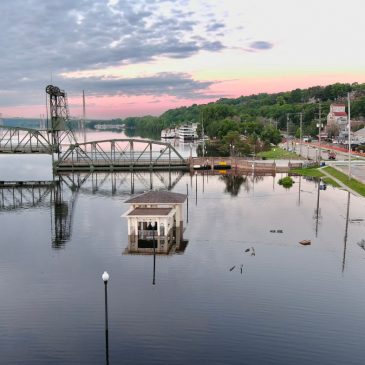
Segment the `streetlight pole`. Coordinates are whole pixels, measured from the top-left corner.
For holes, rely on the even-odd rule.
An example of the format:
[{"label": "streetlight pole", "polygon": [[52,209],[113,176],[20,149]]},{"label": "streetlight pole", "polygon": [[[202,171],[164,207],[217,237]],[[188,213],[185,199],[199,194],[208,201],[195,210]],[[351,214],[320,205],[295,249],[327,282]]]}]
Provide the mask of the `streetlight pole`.
[{"label": "streetlight pole", "polygon": [[151,284],[155,285],[155,273],[156,259],[156,255],[155,238],[155,229],[157,228],[157,224],[155,221],[153,228],[153,283]]},{"label": "streetlight pole", "polygon": [[289,151],[289,115],[287,112],[287,151]]},{"label": "streetlight pole", "polygon": [[299,153],[301,157],[302,154],[302,127],[303,117],[303,113],[301,113],[303,112],[299,113],[300,117],[300,149]]},{"label": "streetlight pole", "polygon": [[350,111],[351,113],[350,106],[350,93],[348,93],[348,175],[350,180],[351,178],[351,118]]},{"label": "streetlight pole", "polygon": [[108,333],[108,309],[107,290],[107,285],[110,277],[108,273],[105,270],[104,273],[102,275],[102,279],[104,283],[105,291],[105,337],[106,343],[105,341],[106,347],[106,364],[108,365],[109,363],[109,352]]},{"label": "streetlight pole", "polygon": [[197,183],[197,176],[198,174],[196,170],[195,174],[196,180],[196,206],[197,204],[197,188],[198,190]]},{"label": "streetlight pole", "polygon": [[319,153],[318,160],[320,163],[321,157],[321,130],[322,126],[321,121],[321,103],[319,103],[319,123],[317,125],[319,129]]},{"label": "streetlight pole", "polygon": [[187,224],[189,221],[189,195],[188,184],[186,184],[186,186],[187,194],[186,192],[187,198],[187,203],[186,207],[187,215]]},{"label": "streetlight pole", "polygon": [[157,228],[157,222],[154,222],[154,223],[153,227],[150,221],[147,227],[148,230],[152,230],[152,234],[153,252],[153,280],[152,284],[155,285],[155,273],[156,255],[155,238],[155,231]]}]

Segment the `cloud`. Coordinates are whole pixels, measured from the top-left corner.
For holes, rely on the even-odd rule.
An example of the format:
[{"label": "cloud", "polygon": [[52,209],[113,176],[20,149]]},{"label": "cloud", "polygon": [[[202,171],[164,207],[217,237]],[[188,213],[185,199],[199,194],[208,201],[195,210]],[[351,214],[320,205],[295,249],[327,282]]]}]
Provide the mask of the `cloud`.
[{"label": "cloud", "polygon": [[70,78],[63,80],[64,87],[71,92],[80,92],[80,85],[87,91],[89,95],[106,95],[115,96],[113,95],[132,96],[151,95],[160,96],[167,95],[174,96],[178,98],[212,98],[212,94],[208,96],[206,92],[213,83],[209,81],[199,81],[192,79],[190,75],[182,73],[160,73],[156,75],[147,77],[125,78],[110,78],[96,77]]},{"label": "cloud", "polygon": [[58,2],[42,0],[5,0],[0,2],[0,13],[2,17],[0,24],[0,46],[3,51],[0,58],[0,91],[21,90],[31,80],[34,86],[43,87],[51,77],[51,73],[61,78],[60,74],[74,71],[98,69],[109,66],[122,66],[126,64],[147,62],[161,56],[173,58],[187,58],[201,51],[220,52],[225,46],[218,40],[197,30],[200,26],[198,19],[187,9],[185,0],[173,1],[143,0],[123,1],[87,0],[83,1],[65,0]]},{"label": "cloud", "polygon": [[2,17],[0,24],[0,46],[3,51],[0,58],[0,107],[6,107],[43,104],[45,97],[45,85],[52,83],[66,90],[71,95],[83,89],[94,95],[169,95],[178,98],[196,98],[213,97],[206,94],[212,82],[201,82],[193,79],[190,75],[181,73],[160,73],[150,77],[120,78],[92,77],[68,78],[66,74],[84,70],[100,70],[109,66],[123,69],[124,64],[147,63],[160,57],[180,59],[190,57],[202,51],[221,52],[226,46],[216,37],[212,35],[212,31],[224,28],[224,24],[212,16],[204,20],[190,9],[186,0],[136,0],[132,1],[104,0],[86,0],[82,1],[64,0],[57,2],[46,0],[5,0],[0,2],[0,13]]},{"label": "cloud", "polygon": [[250,45],[249,45],[252,50],[268,50],[272,48],[273,48],[273,44],[269,42],[265,41],[253,41],[255,42],[251,42]]},{"label": "cloud", "polygon": [[221,31],[224,27],[225,29],[225,24],[221,23],[211,23],[213,24],[209,24],[206,28],[208,32],[216,31],[220,30]]},{"label": "cloud", "polygon": [[[206,99],[223,97],[226,95],[213,95],[209,93],[209,88],[215,82],[194,80],[190,75],[183,73],[166,73],[168,72],[146,77],[125,78],[107,77],[78,77],[66,78],[55,80],[54,84],[65,90],[70,97],[80,95],[81,90],[85,90],[88,95],[93,96],[139,96],[146,95],[159,97],[168,95],[180,99]],[[22,83],[22,92],[18,94],[14,91],[0,93],[0,106],[32,105],[42,103],[45,99],[45,84],[35,91],[38,81],[27,80]]]}]

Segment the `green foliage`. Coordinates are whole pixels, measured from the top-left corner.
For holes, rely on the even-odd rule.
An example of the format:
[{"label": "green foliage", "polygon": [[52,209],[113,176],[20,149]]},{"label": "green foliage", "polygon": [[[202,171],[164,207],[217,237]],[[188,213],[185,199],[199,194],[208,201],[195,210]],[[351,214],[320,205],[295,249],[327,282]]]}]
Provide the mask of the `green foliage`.
[{"label": "green foliage", "polygon": [[263,129],[260,136],[263,141],[266,142],[271,143],[276,145],[281,142],[282,137],[281,136],[280,131],[276,129],[272,126],[270,125],[266,125]]},{"label": "green foliage", "polygon": [[299,156],[292,152],[290,152],[278,147],[275,147],[267,151],[260,152],[256,155],[258,156],[267,159],[271,159],[275,160],[280,159],[297,159],[300,157]]},{"label": "green foliage", "polygon": [[315,177],[322,177],[325,175],[317,168],[319,167],[307,167],[309,168],[304,168],[300,169],[300,168],[290,170],[290,173],[296,174],[304,176]]},{"label": "green foliage", "polygon": [[316,120],[318,116],[318,101],[321,101],[323,119],[327,115],[331,102],[345,97],[348,92],[357,92],[356,97],[352,104],[351,116],[355,119],[365,116],[365,84],[345,84],[337,83],[326,87],[316,86],[305,89],[296,89],[292,91],[271,94],[263,93],[255,95],[243,96],[234,99],[223,98],[214,103],[203,105],[195,105],[168,110],[159,117],[152,116],[127,118],[123,121],[130,128],[158,133],[164,128],[174,127],[186,123],[204,123],[205,134],[212,138],[222,139],[229,131],[236,131],[247,136],[255,135],[263,141],[275,144],[279,142],[279,132],[275,132],[267,126],[272,125],[273,120],[278,129],[286,130],[287,118],[287,113],[291,113],[290,122],[292,133],[296,132],[299,127],[299,118],[295,113],[303,112],[303,135],[317,135]]},{"label": "green foliage", "polygon": [[365,197],[365,184],[364,184],[357,180],[352,178],[350,180],[349,176],[344,173],[339,171],[332,167],[325,167],[326,172],[336,178],[344,184],[361,195]]},{"label": "green foliage", "polygon": [[294,180],[289,176],[285,176],[287,177],[281,178],[278,182],[278,184],[284,186],[282,187],[289,189],[287,188],[291,188],[294,182]]}]

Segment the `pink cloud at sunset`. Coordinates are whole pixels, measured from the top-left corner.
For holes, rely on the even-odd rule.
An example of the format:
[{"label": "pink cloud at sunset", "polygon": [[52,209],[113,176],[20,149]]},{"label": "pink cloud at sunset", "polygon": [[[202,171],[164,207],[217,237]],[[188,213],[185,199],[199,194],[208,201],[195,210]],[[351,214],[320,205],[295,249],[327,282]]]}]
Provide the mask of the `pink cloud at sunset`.
[{"label": "pink cloud at sunset", "polygon": [[[224,97],[234,97],[264,92],[277,92],[339,82],[365,82],[363,63],[365,56],[363,44],[362,16],[365,6],[361,0],[349,0],[346,7],[337,0],[295,2],[288,0],[269,2],[264,0],[228,1],[195,1],[191,0],[161,1],[146,0],[120,1],[89,0],[82,2],[69,2],[63,8],[44,0],[30,0],[18,6],[8,0],[0,2],[0,12],[7,15],[0,24],[1,48],[6,50],[0,59],[0,112],[7,116],[38,117],[45,112],[45,86],[52,83],[68,92],[71,116],[81,116],[81,94],[84,89],[87,96],[87,117],[92,118],[109,118],[146,115],[158,115],[170,108],[205,103]],[[54,42],[54,29],[62,29],[62,35]],[[50,16],[56,9],[58,15],[49,22]]]}]

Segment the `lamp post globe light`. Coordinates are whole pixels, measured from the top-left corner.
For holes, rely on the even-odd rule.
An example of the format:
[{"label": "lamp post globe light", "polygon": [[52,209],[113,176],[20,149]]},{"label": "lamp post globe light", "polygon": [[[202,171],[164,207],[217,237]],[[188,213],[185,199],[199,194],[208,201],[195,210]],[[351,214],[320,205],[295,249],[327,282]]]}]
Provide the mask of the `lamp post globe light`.
[{"label": "lamp post globe light", "polygon": [[110,277],[108,273],[109,272],[104,271],[104,273],[102,275],[102,280],[103,280],[105,284],[107,284]]},{"label": "lamp post globe light", "polygon": [[102,275],[102,279],[105,285],[105,327],[106,333],[108,330],[108,310],[107,293],[107,285],[110,277],[108,273],[105,270],[104,273]]},{"label": "lamp post globe light", "polygon": [[106,364],[108,365],[109,363],[109,350],[108,331],[108,311],[107,292],[107,285],[110,277],[108,273],[105,270],[104,273],[102,275],[102,279],[105,285],[104,284],[105,288],[105,336],[106,356]]}]

